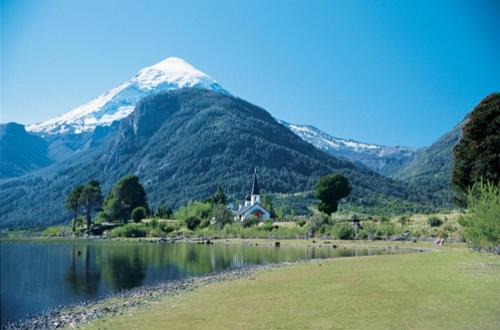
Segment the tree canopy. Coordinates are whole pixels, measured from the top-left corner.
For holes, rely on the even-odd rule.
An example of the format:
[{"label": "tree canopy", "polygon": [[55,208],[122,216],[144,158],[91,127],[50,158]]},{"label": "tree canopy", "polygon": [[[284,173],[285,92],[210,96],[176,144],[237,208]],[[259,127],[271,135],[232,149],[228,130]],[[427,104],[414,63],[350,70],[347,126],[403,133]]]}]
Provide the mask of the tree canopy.
[{"label": "tree canopy", "polygon": [[95,212],[101,207],[103,198],[99,182],[95,180],[91,180],[90,182],[85,185],[81,191],[79,198],[79,202],[85,211],[86,215],[87,231],[90,231],[92,224],[91,216]]},{"label": "tree canopy", "polygon": [[454,164],[452,178],[453,183],[457,190],[464,193],[476,183],[482,180],[497,184],[500,182],[500,93],[493,93],[482,100],[470,114],[467,122],[464,127],[460,141],[454,148]]},{"label": "tree canopy", "polygon": [[75,187],[68,193],[65,203],[65,207],[73,213],[72,228],[73,231],[77,230],[76,229],[76,223],[79,211],[81,206],[80,203],[80,197],[81,193],[84,188],[84,185],[79,185]]},{"label": "tree canopy", "polygon": [[137,176],[130,175],[122,178],[116,183],[107,197],[105,203],[103,210],[107,218],[111,220],[119,220],[126,222],[131,218],[131,214],[134,209],[138,207],[143,207],[147,210],[149,209],[147,201],[147,195]]},{"label": "tree canopy", "polygon": [[318,209],[323,212],[329,215],[337,211],[338,207],[338,202],[343,198],[348,196],[351,191],[351,187],[347,178],[342,175],[338,173],[333,173],[319,178],[316,187],[316,193],[317,197],[320,201],[318,205]]},{"label": "tree canopy", "polygon": [[225,194],[222,185],[218,185],[217,189],[212,199],[213,203],[215,204],[219,204],[226,205],[227,201],[226,195]]}]

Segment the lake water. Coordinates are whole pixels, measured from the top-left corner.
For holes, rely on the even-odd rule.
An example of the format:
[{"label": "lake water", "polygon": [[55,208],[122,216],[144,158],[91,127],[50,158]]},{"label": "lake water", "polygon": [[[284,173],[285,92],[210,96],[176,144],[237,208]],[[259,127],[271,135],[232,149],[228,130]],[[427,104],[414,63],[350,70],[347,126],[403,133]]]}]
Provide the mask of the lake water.
[{"label": "lake water", "polygon": [[4,242],[0,243],[1,271],[1,319],[2,325],[11,320],[17,320],[27,315],[41,312],[59,305],[66,305],[103,297],[115,292],[140,286],[154,285],[160,282],[173,280],[251,264],[262,264],[278,262],[306,260],[316,258],[325,258],[372,255],[391,253],[380,249],[335,249],[331,247],[271,247],[221,244],[207,245],[180,243],[170,244],[115,242],[92,242],[77,241],[73,242]]}]

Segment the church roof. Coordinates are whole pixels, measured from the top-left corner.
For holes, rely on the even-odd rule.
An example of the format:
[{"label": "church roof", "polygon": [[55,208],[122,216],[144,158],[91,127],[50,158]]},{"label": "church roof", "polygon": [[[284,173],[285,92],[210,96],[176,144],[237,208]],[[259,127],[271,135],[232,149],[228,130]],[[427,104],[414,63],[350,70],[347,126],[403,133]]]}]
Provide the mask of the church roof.
[{"label": "church roof", "polygon": [[257,179],[257,174],[255,170],[253,181],[251,194],[254,195],[260,195],[260,191]]},{"label": "church roof", "polygon": [[244,214],[253,208],[261,209],[262,210],[266,212],[269,212],[259,203],[254,203],[256,204],[246,206],[236,211],[235,213],[239,215]]}]

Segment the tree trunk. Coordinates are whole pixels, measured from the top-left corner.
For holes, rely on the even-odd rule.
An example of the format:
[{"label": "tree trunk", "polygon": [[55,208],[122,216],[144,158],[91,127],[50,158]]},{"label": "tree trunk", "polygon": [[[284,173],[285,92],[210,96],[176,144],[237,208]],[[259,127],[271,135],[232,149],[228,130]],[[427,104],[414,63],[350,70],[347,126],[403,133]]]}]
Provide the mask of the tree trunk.
[{"label": "tree trunk", "polygon": [[72,231],[75,232],[76,230],[77,214],[77,212],[74,212],[73,219],[72,227]]},{"label": "tree trunk", "polygon": [[87,231],[90,235],[91,225],[92,225],[91,220],[91,212],[90,208],[87,207],[86,214],[87,230]]}]

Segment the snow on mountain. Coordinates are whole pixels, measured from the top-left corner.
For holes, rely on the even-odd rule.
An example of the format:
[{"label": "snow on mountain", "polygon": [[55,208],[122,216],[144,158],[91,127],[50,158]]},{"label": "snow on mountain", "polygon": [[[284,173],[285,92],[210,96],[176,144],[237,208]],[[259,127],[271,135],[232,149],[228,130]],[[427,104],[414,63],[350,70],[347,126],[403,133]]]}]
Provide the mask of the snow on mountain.
[{"label": "snow on mountain", "polygon": [[356,163],[360,163],[381,174],[389,176],[413,158],[417,149],[415,148],[396,146],[384,146],[359,142],[354,140],[335,137],[328,134],[313,126],[292,124],[284,121],[279,122],[287,127],[304,140],[312,144],[317,148],[338,157],[343,157]]},{"label": "snow on mountain", "polygon": [[140,70],[133,78],[106,92],[88,103],[78,107],[67,113],[52,119],[39,123],[27,126],[27,130],[38,133],[54,134],[71,133],[81,133],[95,130],[95,126],[109,126],[114,121],[119,120],[127,116],[133,111],[135,106],[143,97],[160,92],[188,87],[208,89],[225,94],[230,94],[210,77],[183,60],[175,57],[170,57],[154,65]]}]

